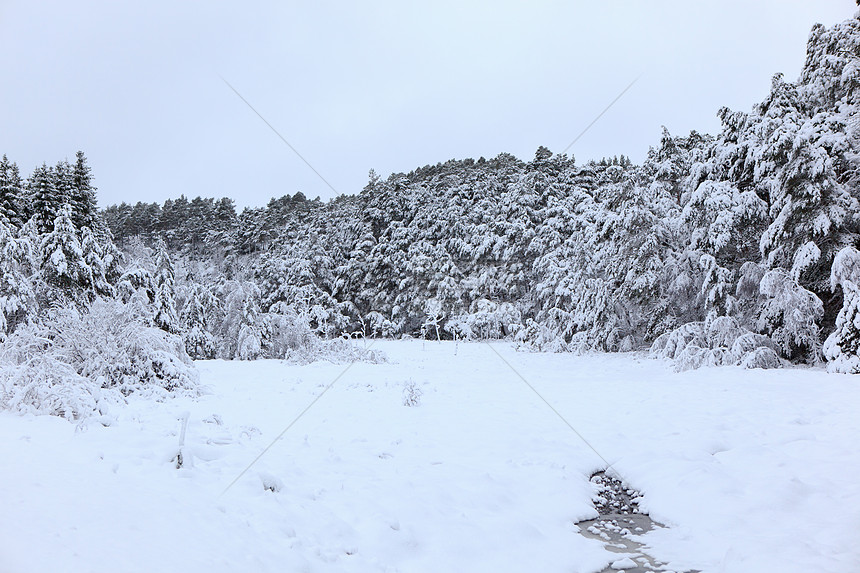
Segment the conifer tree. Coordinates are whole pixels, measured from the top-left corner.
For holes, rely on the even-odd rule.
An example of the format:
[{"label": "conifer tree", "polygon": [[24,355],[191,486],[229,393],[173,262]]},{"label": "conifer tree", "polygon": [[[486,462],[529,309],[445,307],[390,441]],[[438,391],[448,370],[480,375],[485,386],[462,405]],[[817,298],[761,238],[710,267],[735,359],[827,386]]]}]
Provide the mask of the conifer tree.
[{"label": "conifer tree", "polygon": [[178,331],[175,304],[175,278],[174,269],[168,253],[166,245],[163,240],[159,239],[156,245],[156,271],[154,279],[155,283],[154,314],[153,318],[155,326],[167,332],[174,333]]},{"label": "conifer tree", "polygon": [[210,309],[215,303],[214,297],[204,285],[198,284],[193,286],[190,294],[182,310],[180,319],[182,324],[183,336],[187,353],[194,359],[210,359],[215,357],[216,346],[214,336],[210,331],[208,318]]},{"label": "conifer tree", "polygon": [[98,213],[96,203],[96,189],[92,184],[92,178],[91,169],[87,163],[86,157],[82,151],[77,151],[76,160],[71,172],[70,193],[69,201],[73,209],[73,221],[78,228],[89,227],[95,231],[98,227],[97,223]]},{"label": "conifer tree", "polygon": [[69,301],[82,304],[86,299],[86,293],[92,286],[92,273],[84,259],[84,253],[75,227],[71,219],[71,206],[65,205],[61,209],[52,226],[52,230],[42,235],[40,247],[41,259],[41,276],[51,290],[47,294],[48,302],[59,301]]},{"label": "conifer tree", "polygon": [[62,205],[55,184],[55,179],[51,169],[44,163],[36,168],[27,183],[28,191],[32,206],[37,232],[43,234],[52,232],[55,220],[60,214]]},{"label": "conifer tree", "polygon": [[5,154],[0,161],[0,219],[4,220],[13,227],[18,228],[23,224],[24,219],[20,211],[22,206],[21,202],[22,184],[19,172],[18,167],[14,162],[10,162]]},{"label": "conifer tree", "polygon": [[856,374],[860,373],[860,253],[854,247],[848,247],[841,250],[835,257],[831,272],[831,289],[841,288],[843,292],[843,305],[836,318],[835,330],[824,343],[823,353],[828,362],[828,371]]},{"label": "conifer tree", "polygon": [[11,228],[6,221],[0,219],[0,341],[36,311],[35,293],[28,275],[28,259],[30,247],[27,243],[28,237],[18,238],[13,236]]},{"label": "conifer tree", "polygon": [[98,242],[96,237],[89,227],[84,227],[81,231],[81,245],[84,262],[90,270],[91,278],[90,287],[94,295],[109,297],[113,296],[114,290],[108,280],[108,266],[103,258],[104,252],[103,246]]},{"label": "conifer tree", "polygon": [[[75,206],[72,200],[73,176],[73,169],[67,160],[61,160],[51,170],[51,175],[55,192],[55,200],[61,208],[67,204],[71,207],[73,217],[75,213]],[[80,228],[77,224],[73,218],[76,228]]]}]

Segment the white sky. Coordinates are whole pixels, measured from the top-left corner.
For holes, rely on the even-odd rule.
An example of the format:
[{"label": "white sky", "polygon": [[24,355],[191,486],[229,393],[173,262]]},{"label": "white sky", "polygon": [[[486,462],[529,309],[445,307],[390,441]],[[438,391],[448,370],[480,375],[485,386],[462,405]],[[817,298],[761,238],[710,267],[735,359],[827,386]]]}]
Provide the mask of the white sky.
[{"label": "white sky", "polygon": [[0,0],[0,148],[28,174],[44,160],[51,164],[84,149],[94,169],[100,204],[162,200],[179,196],[231,196],[240,207],[263,205],[271,198],[298,191],[327,199],[334,193],[220,80],[221,74],[341,193],[355,193],[365,185],[370,167],[383,175],[455,158],[493,156],[505,151],[527,160],[541,144],[558,153],[636,76],[642,78],[571,150],[578,162],[622,153],[639,162],[659,140],[661,124],[678,136],[692,129],[716,134],[720,126],[715,114],[722,105],[746,111],[765,96],[773,73],[782,72],[792,81],[799,75],[812,23],[830,25],[855,15],[854,0],[588,1],[455,1],[279,2],[165,1],[129,2]]}]

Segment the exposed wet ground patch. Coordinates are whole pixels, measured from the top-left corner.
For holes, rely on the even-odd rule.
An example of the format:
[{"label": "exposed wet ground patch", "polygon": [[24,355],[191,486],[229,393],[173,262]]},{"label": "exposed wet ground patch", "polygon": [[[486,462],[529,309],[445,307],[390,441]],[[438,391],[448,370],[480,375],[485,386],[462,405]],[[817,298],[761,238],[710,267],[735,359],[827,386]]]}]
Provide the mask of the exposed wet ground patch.
[{"label": "exposed wet ground patch", "polygon": [[[617,555],[610,565],[599,573],[610,573],[620,571],[631,573],[672,572],[665,563],[655,559],[646,553],[645,545],[639,540],[640,536],[656,528],[664,527],[640,511],[639,504],[641,493],[628,487],[621,481],[601,471],[591,476],[591,481],[595,488],[594,505],[600,515],[597,519],[582,521],[577,524],[582,535],[603,542],[606,550]],[[684,573],[697,573],[692,570]]]}]

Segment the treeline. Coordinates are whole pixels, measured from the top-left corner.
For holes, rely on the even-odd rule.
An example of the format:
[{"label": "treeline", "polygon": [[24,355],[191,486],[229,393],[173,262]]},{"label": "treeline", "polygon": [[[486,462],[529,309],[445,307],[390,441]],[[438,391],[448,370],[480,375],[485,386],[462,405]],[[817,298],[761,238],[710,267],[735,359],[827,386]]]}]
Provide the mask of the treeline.
[{"label": "treeline", "polygon": [[[625,350],[648,347],[689,365],[732,363],[774,366],[785,360],[815,363],[826,357],[835,365],[856,356],[851,263],[860,230],[858,179],[858,87],[860,83],[860,25],[855,18],[829,29],[816,25],[809,38],[807,62],[797,83],[775,77],[768,97],[748,113],[720,109],[723,130],[717,135],[663,136],[640,166],[623,157],[577,165],[572,158],[541,148],[528,163],[506,154],[490,159],[452,161],[381,179],[373,173],[363,192],[324,203],[288,196],[232,218],[229,200],[184,199],[145,209],[111,206],[108,219],[115,236],[165,237],[177,256],[201,256],[200,244],[211,250],[204,288],[240,270],[260,293],[253,296],[261,314],[292,308],[320,334],[411,335],[476,338],[515,336],[522,345],[555,350]],[[224,216],[202,217],[197,212],[215,212],[220,205]],[[183,210],[195,221],[192,225],[174,214]],[[202,233],[217,233],[220,240],[199,240]]]},{"label": "treeline", "polygon": [[[78,152],[75,165],[62,161],[52,168],[44,164],[23,180],[17,165],[4,156],[0,165],[0,396],[0,409],[56,415],[74,419],[105,411],[139,390],[151,396],[198,392],[198,376],[190,358],[250,359],[263,357],[299,360],[381,360],[379,355],[340,340],[326,341],[312,333],[305,317],[286,307],[275,312],[259,312],[259,288],[243,278],[238,259],[225,257],[217,241],[204,248],[199,242],[220,233],[235,239],[235,215],[231,201],[169,202],[167,215],[184,212],[187,218],[160,219],[162,227],[148,236],[158,235],[150,249],[138,239],[124,241],[124,253],[117,248],[108,224],[96,208],[96,192],[85,156]],[[187,263],[178,279],[163,235],[184,246],[186,252],[194,255],[202,271],[195,276]],[[235,278],[223,274],[213,283],[212,273],[205,270],[218,257],[222,268],[236,266]],[[198,215],[201,235],[193,235],[184,225]],[[218,213],[232,213],[234,222]],[[179,255],[180,263],[190,260]]]},{"label": "treeline", "polygon": [[278,232],[296,216],[300,217],[323,204],[318,198],[310,202],[301,192],[291,196],[287,195],[277,199],[272,199],[265,208],[246,209],[237,215],[234,201],[226,197],[219,199],[197,197],[189,201],[185,196],[159,204],[138,202],[134,206],[124,203],[107,207],[104,211],[104,216],[116,239],[121,242],[133,237],[151,242],[158,238],[164,239],[171,249],[210,253],[214,247],[223,252],[250,253],[266,247],[270,241],[278,236]]},{"label": "treeline", "polygon": [[51,232],[54,222],[63,206],[68,205],[71,210],[72,222],[79,228],[87,227],[101,232],[105,229],[101,222],[96,204],[96,190],[92,183],[91,171],[83,152],[78,151],[74,165],[65,160],[61,161],[54,166],[42,165],[36,168],[26,180],[22,179],[17,164],[4,155],[0,161],[0,217],[8,226],[19,228],[32,219],[35,233]]}]

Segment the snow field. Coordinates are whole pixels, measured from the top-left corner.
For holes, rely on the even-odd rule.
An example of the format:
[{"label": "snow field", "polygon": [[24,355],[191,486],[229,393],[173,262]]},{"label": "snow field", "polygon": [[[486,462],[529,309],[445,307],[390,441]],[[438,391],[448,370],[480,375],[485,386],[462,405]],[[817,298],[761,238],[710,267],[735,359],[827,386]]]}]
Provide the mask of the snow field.
[{"label": "snow field", "polygon": [[[76,425],[55,418],[0,414],[0,508],[0,571],[538,571],[593,572],[620,559],[579,534],[574,522],[595,516],[588,476],[604,464],[485,344],[443,344],[415,341],[379,341],[391,364],[353,364],[328,392],[226,492],[222,492],[346,366],[321,363],[299,366],[273,361],[196,363],[210,392],[196,401],[182,398],[160,403],[138,399],[100,419]],[[854,571],[860,563],[860,483],[856,478],[860,457],[854,443],[860,432],[860,387],[854,378],[803,369],[752,371],[731,367],[707,368],[675,375],[668,364],[631,355],[577,356],[517,353],[501,342],[493,345],[644,497],[640,506],[667,527],[642,536],[654,556],[677,570],[728,571]],[[183,469],[174,468],[183,413],[190,412]],[[417,406],[404,407],[404,388],[410,381],[423,392]]]}]

